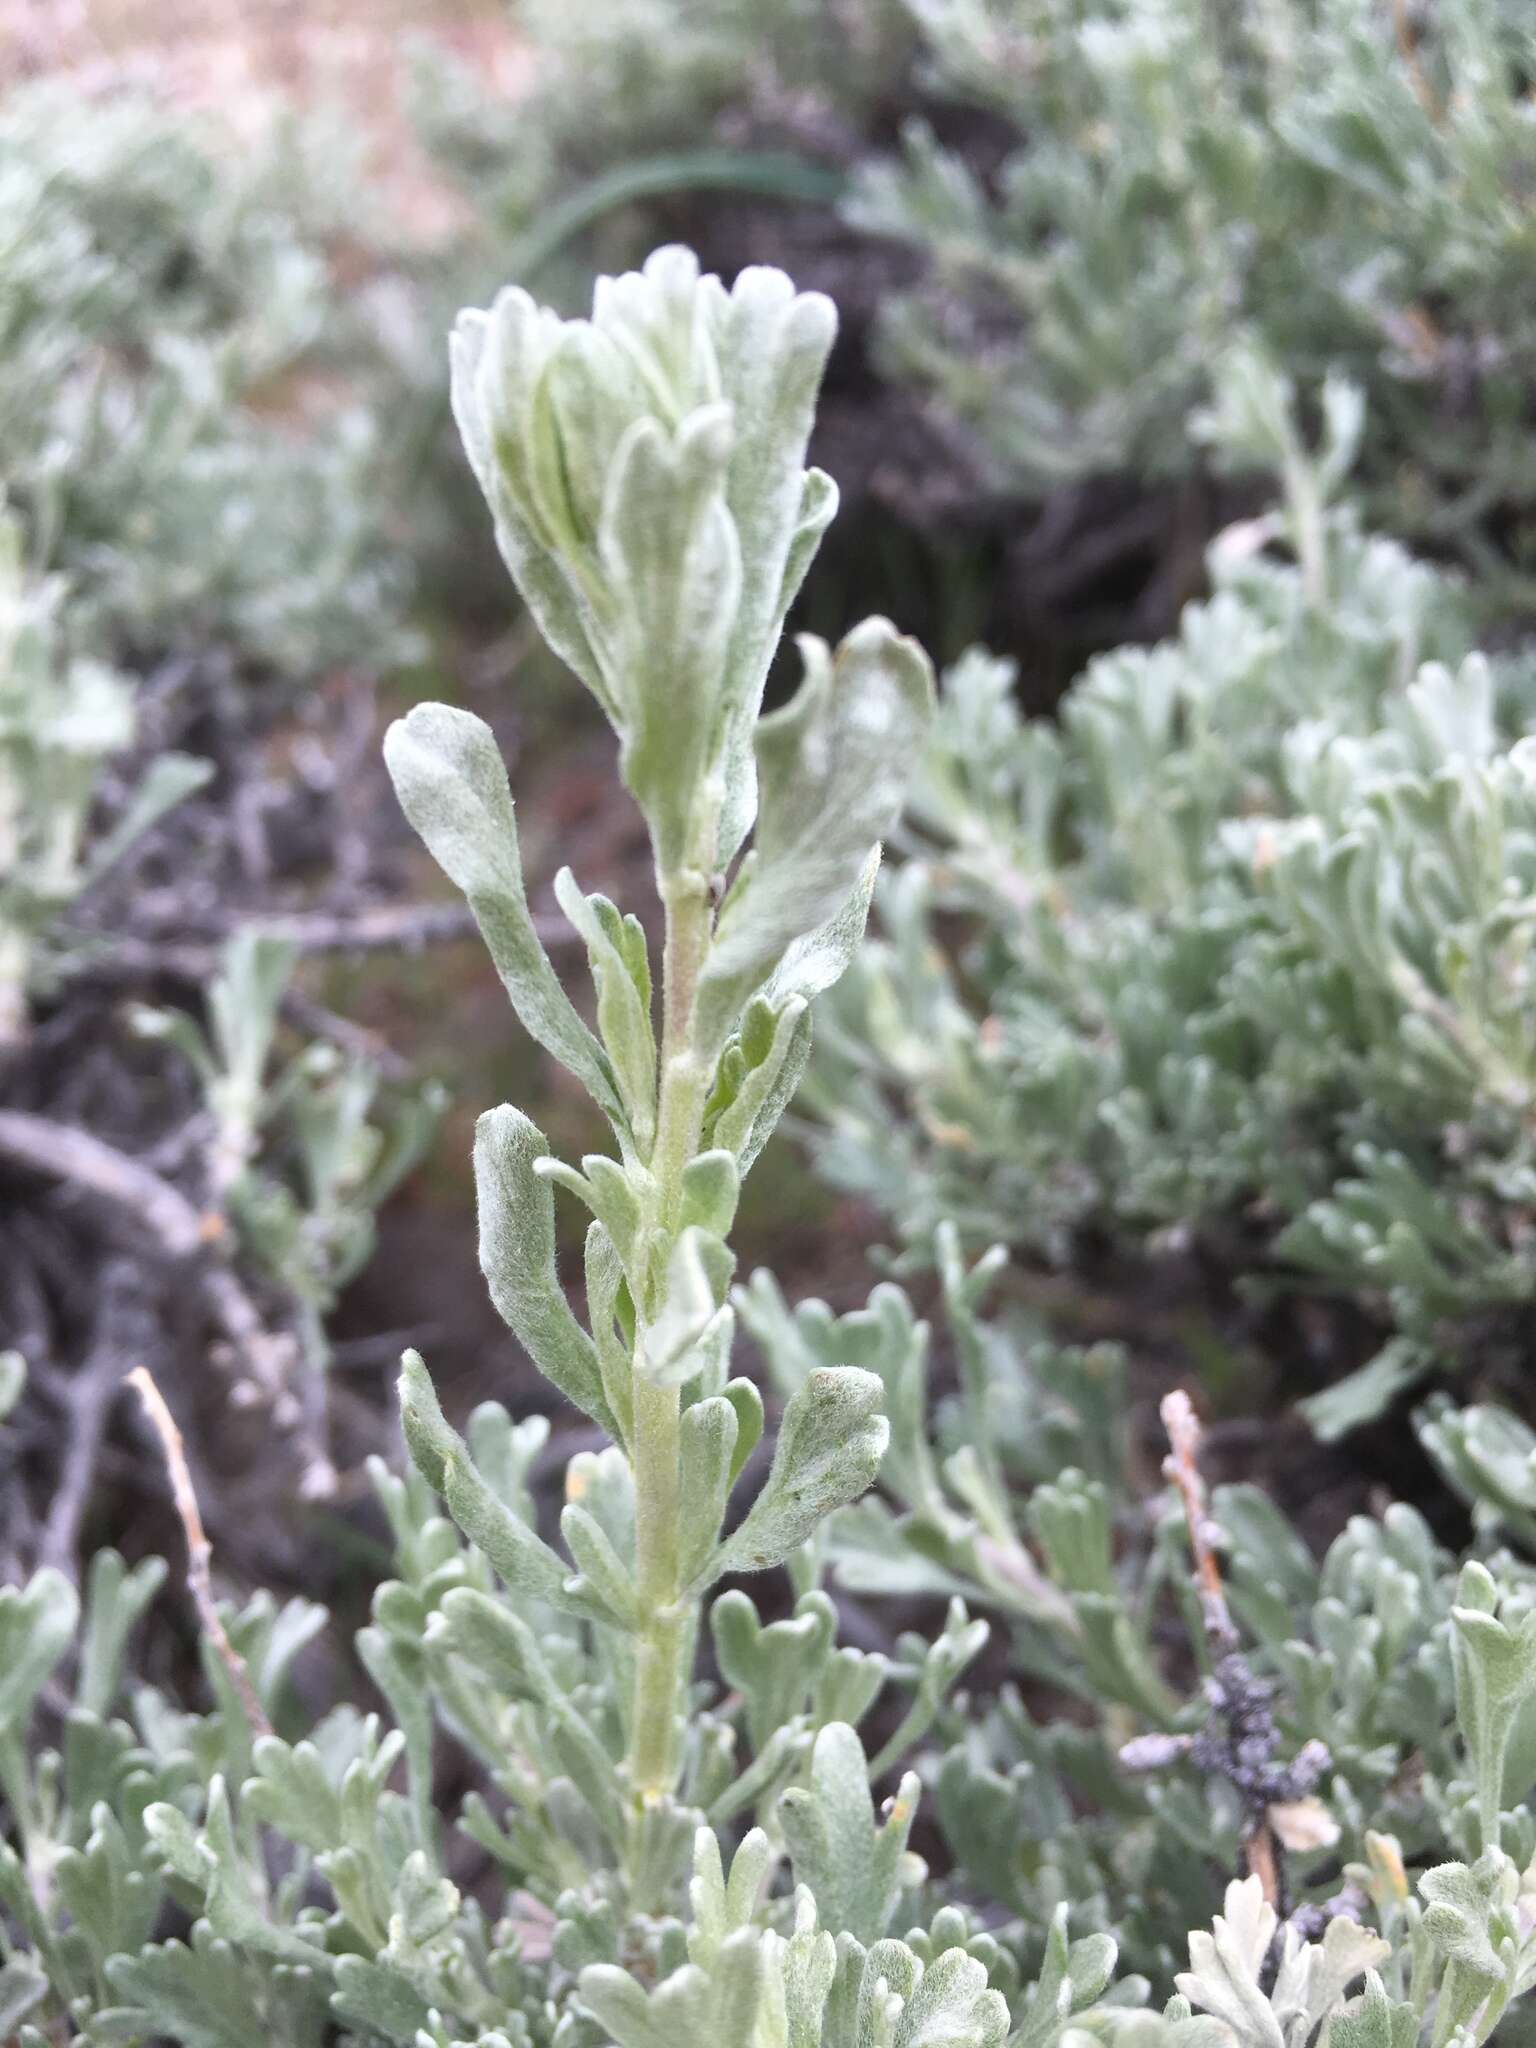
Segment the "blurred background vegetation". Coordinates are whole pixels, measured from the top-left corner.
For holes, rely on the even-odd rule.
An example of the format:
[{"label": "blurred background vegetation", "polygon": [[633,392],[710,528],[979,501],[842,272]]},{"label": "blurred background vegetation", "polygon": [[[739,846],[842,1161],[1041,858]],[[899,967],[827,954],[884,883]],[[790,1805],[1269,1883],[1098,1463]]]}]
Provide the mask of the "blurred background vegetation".
[{"label": "blurred background vegetation", "polygon": [[[951,663],[978,642],[1014,666],[964,672],[906,852],[919,879],[888,901],[888,945],[856,999],[886,1004],[879,1063],[819,1070],[820,1175],[784,1141],[756,1177],[741,1238],[792,1293],[862,1301],[871,1244],[889,1234],[921,1270],[939,1209],[1024,1247],[1023,1306],[1131,1342],[1142,1394],[1193,1368],[1219,1411],[1270,1401],[1298,1351],[1329,1384],[1403,1339],[1421,1381],[1445,1347],[1432,1288],[1384,1313],[1339,1245],[1390,1234],[1414,1186],[1369,1187],[1364,1221],[1336,1193],[1359,1146],[1426,1131],[1419,1181],[1456,1156],[1459,1179],[1423,1229],[1474,1233],[1452,1320],[1502,1385],[1529,1345],[1529,1169],[1521,1143],[1481,1170],[1489,1117],[1527,1118],[1527,1047],[1448,1097],[1373,1057],[1394,1018],[1352,1009],[1352,1072],[1275,1077],[1248,1047],[1190,1109],[1231,1008],[1189,964],[1231,899],[1197,848],[1186,945],[1126,941],[1124,865],[1145,855],[1104,776],[1028,845],[1031,734],[1092,655],[1167,638],[1210,588],[1210,543],[1285,497],[1292,524],[1245,530],[1306,581],[1305,536],[1339,552],[1338,582],[1292,603],[1249,586],[1209,613],[1208,639],[1267,633],[1273,685],[1191,829],[1209,834],[1271,802],[1298,674],[1338,675],[1331,730],[1365,737],[1420,661],[1486,647],[1503,663],[1489,749],[1516,744],[1529,700],[1516,654],[1536,593],[1535,33],[1522,0],[1150,0],[541,0],[459,6],[3,2],[0,25],[0,457],[10,555],[0,605],[0,1342],[24,1358],[33,1394],[8,1427],[5,1563],[70,1562],[88,1535],[159,1513],[113,1408],[124,1347],[147,1354],[185,1416],[232,1562],[295,1571],[308,1526],[284,1510],[296,1481],[332,1517],[392,1427],[385,1392],[402,1343],[420,1344],[460,1405],[519,1371],[471,1262],[466,1161],[473,1114],[508,1097],[579,1152],[584,1108],[533,1058],[396,817],[376,756],[384,719],[422,696],[474,705],[514,756],[533,901],[561,936],[548,882],[561,863],[627,904],[647,899],[640,832],[613,796],[604,733],[519,619],[447,415],[444,334],[454,311],[515,279],[574,312],[594,277],[679,238],[724,272],[765,260],[835,297],[843,319],[813,456],[840,481],[844,506],[794,623],[829,632],[881,609]],[[1300,1421],[1274,1438],[1327,1526],[1416,1451],[1391,1416],[1362,1447],[1317,1455]],[[1018,938],[1008,892],[1021,873],[1127,963],[1113,1000]],[[1329,1298],[1254,1305],[1236,1286],[1286,1221],[1329,1199],[1308,1254]],[[971,1163],[964,1089],[1000,1032],[1010,1059],[1006,1156]],[[1171,811],[1212,774],[1209,750],[1169,762],[1125,728],[1104,743]],[[895,1026],[936,997],[923,972],[947,946],[956,1029],[913,1071]],[[1195,1054],[1155,1042],[1123,991],[1207,1018]],[[1255,365],[1258,421],[1231,416],[1233,351]],[[1006,756],[1016,780],[988,807],[967,777]],[[1397,549],[1385,606],[1361,532]],[[1122,698],[1146,703],[1165,685],[1127,658]],[[1523,824],[1496,880],[1527,888]],[[1157,1054],[1156,1115],[1125,1092]],[[1202,691],[1186,676],[1174,724],[1186,739]],[[1087,1048],[1061,1098],[1062,1032]],[[1089,735],[1105,672],[1065,727]]]}]

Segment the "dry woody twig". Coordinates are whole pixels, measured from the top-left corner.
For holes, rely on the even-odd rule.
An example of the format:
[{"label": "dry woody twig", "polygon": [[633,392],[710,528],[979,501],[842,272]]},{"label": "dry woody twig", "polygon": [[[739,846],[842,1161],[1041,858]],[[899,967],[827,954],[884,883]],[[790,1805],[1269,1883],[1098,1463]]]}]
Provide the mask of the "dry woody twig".
[{"label": "dry woody twig", "polygon": [[126,1382],[133,1386],[159,1439],[165,1459],[173,1497],[186,1537],[188,1556],[187,1583],[197,1609],[203,1632],[224,1666],[254,1736],[270,1736],[273,1731],[245,1663],[228,1636],[214,1598],[211,1575],[211,1547],[203,1525],[180,1431],[152,1375],[142,1365],[126,1374]]}]

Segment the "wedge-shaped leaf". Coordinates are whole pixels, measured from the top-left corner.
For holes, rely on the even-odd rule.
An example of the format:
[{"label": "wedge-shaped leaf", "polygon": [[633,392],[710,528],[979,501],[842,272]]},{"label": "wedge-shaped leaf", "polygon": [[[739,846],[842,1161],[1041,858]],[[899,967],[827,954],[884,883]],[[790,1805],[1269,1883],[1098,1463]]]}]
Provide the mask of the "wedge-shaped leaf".
[{"label": "wedge-shaped leaf", "polygon": [[1074,2014],[1093,2004],[1106,1990],[1112,1978],[1117,1954],[1116,1944],[1108,1935],[1094,1934],[1072,1943],[1067,1933],[1067,1908],[1064,1903],[1055,1910],[1047,1937],[1045,1954],[1021,2027],[1015,2038],[1015,2048],[1054,2048]]},{"label": "wedge-shaped leaf", "polygon": [[1501,1960],[1495,1947],[1490,1921],[1504,1866],[1496,1851],[1471,1866],[1451,1862],[1431,1868],[1419,1880],[1418,1888],[1424,1902],[1423,1925],[1437,1950],[1486,1993],[1504,1976]]},{"label": "wedge-shaped leaf", "polygon": [[137,1955],[113,1957],[107,1968],[112,1989],[123,2004],[95,2015],[92,2032],[109,2041],[166,2040],[184,2048],[249,2048],[253,2041],[270,2037],[263,2011],[263,1976],[227,1941],[214,1937],[204,1922],[193,1930],[192,1946],[174,1942],[143,1948]]},{"label": "wedge-shaped leaf", "polygon": [[480,1116],[475,1129],[474,1164],[478,1206],[480,1263],[496,1308],[542,1372],[558,1390],[613,1435],[618,1435],[604,1389],[596,1348],[570,1309],[557,1273],[553,1196],[547,1180],[535,1171],[536,1162],[549,1156],[544,1134],[516,1109],[503,1105]]},{"label": "wedge-shaped leaf", "polygon": [[578,1791],[615,1841],[623,1838],[625,1818],[612,1760],[559,1681],[544,1654],[534,1629],[504,1602],[470,1587],[451,1588],[428,1625],[427,1641],[434,1650],[448,1650],[478,1667],[508,1698],[532,1700],[547,1713],[558,1740],[560,1756]]},{"label": "wedge-shaped leaf", "polygon": [[164,1899],[157,1873],[144,1867],[117,1816],[104,1801],[95,1810],[91,1832],[82,1850],[67,1846],[59,1851],[55,1865],[55,1884],[79,1938],[88,1946],[98,1970],[111,1954],[135,1951],[152,1938]]},{"label": "wedge-shaped leaf", "polygon": [[[990,1638],[990,1626],[983,1620],[970,1620],[963,1600],[951,1600],[944,1630],[930,1642],[915,1638],[921,1661],[916,1692],[909,1710],[871,1765],[871,1776],[877,1779],[923,1738],[936,1719],[943,1699]],[[914,1640],[906,1638],[903,1649]]]},{"label": "wedge-shaped leaf", "polygon": [[741,1693],[746,1704],[748,1730],[755,1753],[760,1754],[775,1732],[806,1708],[826,1668],[836,1631],[836,1611],[827,1595],[814,1590],[801,1596],[792,1615],[764,1626],[749,1595],[737,1588],[720,1595],[711,1608],[710,1624],[721,1673],[731,1687]]},{"label": "wedge-shaped leaf", "polygon": [[420,705],[390,727],[384,742],[385,756],[402,809],[443,870],[467,898],[491,957],[519,1016],[532,1036],[581,1080],[600,1107],[621,1126],[625,1121],[620,1092],[606,1056],[571,1004],[537,936],[525,897],[514,811],[505,765],[490,729],[474,715],[440,704]]},{"label": "wedge-shaped leaf", "polygon": [[423,1361],[415,1351],[405,1352],[399,1381],[403,1432],[414,1464],[445,1503],[463,1534],[480,1550],[506,1583],[521,1593],[562,1606],[572,1605],[565,1589],[567,1571],[557,1553],[507,1507],[478,1472],[461,1437],[446,1422]]},{"label": "wedge-shaped leaf", "polygon": [[743,1838],[735,1854],[727,1881],[717,1838],[710,1828],[700,1828],[695,1836],[694,1873],[688,1890],[694,1923],[688,1938],[689,1959],[707,1969],[714,1964],[726,1939],[750,1925],[776,1857],[765,1831],[756,1827]]},{"label": "wedge-shaped leaf", "polygon": [[630,1973],[611,1965],[594,1965],[583,1971],[579,1981],[580,2002],[620,2048],[723,2048],[724,2043],[747,2043],[752,2041],[764,1985],[763,1936],[749,1927],[732,1934],[721,1943],[708,1970],[690,1962],[674,1972],[648,1993]]},{"label": "wedge-shaped leaf", "polygon": [[769,977],[795,942],[825,926],[847,903],[874,849],[896,820],[930,714],[933,690],[930,666],[916,643],[900,638],[886,620],[872,618],[849,634],[834,655],[823,642],[807,637],[800,642],[807,675],[792,703],[759,722],[756,739],[760,802],[752,852],[723,907],[699,994],[700,1033],[706,1049],[723,1046],[750,995]]},{"label": "wedge-shaped leaf", "polygon": [[162,1559],[146,1558],[129,1570],[118,1552],[107,1548],[96,1553],[89,1571],[79,1675],[76,1682],[76,1706],[88,1713],[106,1715],[120,1687],[127,1638],[165,1580],[167,1568]]},{"label": "wedge-shaped leaf", "polygon": [[1178,1990],[1195,2007],[1224,2022],[1244,2048],[1286,2048],[1281,2028],[1261,1981],[1276,1926],[1276,1915],[1264,1898],[1261,1882],[1257,1875],[1229,1885],[1225,1897],[1225,1914],[1216,1916],[1210,1933],[1198,1929],[1189,1935],[1190,1970],[1175,1977]]},{"label": "wedge-shaped leaf", "polygon": [[432,2020],[432,2010],[403,1973],[393,1965],[357,1955],[344,1955],[337,1960],[335,1989],[330,2002],[336,2017],[364,2030],[367,2037],[377,2037],[405,2048],[416,2042]]},{"label": "wedge-shaped leaf", "polygon": [[1420,2017],[1413,2004],[1390,1999],[1380,1978],[1373,1970],[1368,1977],[1364,1994],[1331,2021],[1328,2032],[1328,2048],[1417,2048],[1420,2037]]},{"label": "wedge-shaped leaf", "polygon": [[743,1523],[718,1551],[711,1574],[765,1569],[782,1562],[808,1538],[826,1515],[858,1498],[873,1481],[889,1436],[889,1425],[880,1410],[884,1389],[878,1376],[856,1368],[818,1368],[810,1373],[785,1407],[770,1475]]},{"label": "wedge-shaped leaf", "polygon": [[1388,1965],[1392,1955],[1391,1945],[1379,1934],[1341,1915],[1329,1922],[1321,1942],[1298,1945],[1292,1939],[1284,1952],[1270,1999],[1289,2037],[1310,2038],[1323,2021],[1341,2006],[1346,1990],[1368,1972]]},{"label": "wedge-shaped leaf", "polygon": [[893,2048],[1000,2048],[1009,2031],[1008,2003],[1001,1993],[988,1988],[986,1967],[957,1947],[940,1955],[922,1974],[905,2002],[894,2036]]},{"label": "wedge-shaped leaf", "polygon": [[208,1923],[214,1934],[249,1951],[329,1973],[331,1960],[293,1931],[268,1917],[258,1878],[246,1864],[237,1842],[223,1777],[215,1776],[210,1787],[206,1823],[201,1833],[196,1833],[181,1810],[165,1802],[149,1806],[144,1816],[147,1833],[176,1875],[204,1890]]},{"label": "wedge-shaped leaf", "polygon": [[830,1932],[848,1934],[867,1947],[884,1936],[901,1888],[902,1864],[921,1789],[914,1773],[905,1775],[881,1825],[877,1824],[863,1750],[856,1732],[845,1724],[830,1723],[820,1731],[813,1746],[809,1787],[792,1787],[781,1795],[778,1814],[797,1880],[815,1897],[819,1919]]}]

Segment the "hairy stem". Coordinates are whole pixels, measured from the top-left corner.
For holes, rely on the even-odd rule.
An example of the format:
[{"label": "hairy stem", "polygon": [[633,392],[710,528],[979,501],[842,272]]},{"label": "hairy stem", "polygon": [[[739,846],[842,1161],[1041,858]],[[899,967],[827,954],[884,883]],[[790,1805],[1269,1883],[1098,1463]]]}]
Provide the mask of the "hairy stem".
[{"label": "hairy stem", "polygon": [[[636,1344],[632,1462],[636,1507],[636,1582],[640,1608],[628,1764],[631,1793],[642,1806],[673,1791],[679,1767],[676,1728],[686,1646],[692,1640],[687,1607],[680,1597],[679,1532],[679,1389],[656,1386],[646,1374]],[[709,947],[712,903],[709,877],[713,835],[713,814],[700,838],[701,859],[659,879],[667,919],[663,969],[663,1021],[656,1140],[651,1162],[656,1191],[650,1286],[660,1291],[678,1222],[684,1170],[697,1151],[709,1082],[707,1067],[694,1042],[694,1012],[699,976]],[[637,1304],[642,1328],[656,1306],[655,1299]]]}]

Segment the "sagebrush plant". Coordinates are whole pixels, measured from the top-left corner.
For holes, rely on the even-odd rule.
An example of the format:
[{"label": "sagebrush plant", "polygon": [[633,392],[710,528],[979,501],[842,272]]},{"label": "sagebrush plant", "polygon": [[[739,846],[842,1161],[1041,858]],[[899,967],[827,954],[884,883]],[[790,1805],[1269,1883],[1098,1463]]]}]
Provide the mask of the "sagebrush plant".
[{"label": "sagebrush plant", "polygon": [[[62,82],[12,88],[0,104],[0,346],[7,370],[0,400],[0,477],[27,524],[33,558],[70,579],[78,639],[98,654],[138,667],[172,656],[230,660],[243,677],[307,677],[326,664],[384,662],[403,646],[401,564],[380,517],[387,444],[372,419],[384,358],[363,306],[339,291],[330,263],[339,220],[362,210],[341,149],[295,132],[262,143],[236,142],[218,123],[133,92],[107,101]],[[348,193],[327,213],[314,192]]]},{"label": "sagebrush plant", "polygon": [[25,562],[22,523],[0,500],[0,1047],[13,1050],[26,1029],[32,1002],[58,964],[62,923],[72,903],[100,878],[163,813],[203,783],[208,765],[173,750],[156,755],[106,831],[97,830],[103,768],[113,755],[127,751],[134,735],[135,709],[132,679],[69,647],[64,627],[65,591],[61,579],[37,577]]},{"label": "sagebrush plant", "polygon": [[[949,1216],[976,1242],[998,1235],[1064,1261],[1089,1232],[1152,1251],[1195,1241],[1269,1285],[1362,1301],[1377,1316],[1383,1347],[1362,1372],[1312,1405],[1317,1425],[1334,1432],[1370,1415],[1426,1373],[1477,1359],[1489,1371],[1516,1356],[1533,1277],[1526,1213],[1532,1167],[1531,896],[1536,797],[1528,657],[1476,652],[1466,593],[1456,578],[1365,532],[1342,490],[1361,427],[1361,395],[1337,379],[1323,390],[1324,441],[1309,453],[1287,380],[1246,348],[1228,356],[1206,431],[1284,478],[1283,504],[1219,537],[1210,554],[1211,596],[1185,610],[1177,640],[1100,656],[1068,692],[1054,721],[1021,718],[1009,666],[975,652],[950,673],[911,808],[916,853],[884,889],[884,934],[839,993],[814,1081],[827,1171],[890,1210],[908,1241],[922,1245]],[[970,933],[953,958],[935,940],[935,916],[949,908],[970,914]]]},{"label": "sagebrush plant", "polygon": [[[926,1327],[893,1286],[841,1321],[814,1302],[791,1314],[766,1276],[731,1298],[728,1235],[740,1180],[781,1113],[808,1046],[810,1001],[847,967],[866,918],[878,850],[930,712],[927,663],[881,619],[802,650],[807,675],[784,710],[759,714],[774,643],[836,494],[802,459],[833,310],[774,271],[746,270],[729,291],[676,248],[598,289],[591,321],[562,322],[513,289],[455,334],[456,407],[505,552],[530,610],[614,722],[623,777],[649,824],[665,922],[655,1039],[649,947],[639,921],[564,876],[558,894],[588,944],[598,1029],[585,1024],[538,942],[521,884],[512,798],[491,732],[466,712],[425,705],[390,731],[387,754],[405,810],[469,901],[518,1014],[605,1111],[617,1149],[569,1167],[515,1108],[489,1111],[475,1142],[482,1264],[498,1308],[545,1375],[610,1441],[567,1465],[561,1553],[538,1532],[531,1477],[549,1425],[486,1403],[458,1434],[414,1353],[400,1379],[410,1473],[374,1472],[396,1553],[357,1650],[394,1723],[341,1704],[305,1734],[287,1676],[324,1616],[258,1598],[204,1641],[213,1712],[188,1714],[145,1685],[122,1701],[125,1645],[162,1572],[103,1552],[89,1581],[73,1692],[54,1746],[42,1737],[82,1602],[58,1571],[0,1593],[2,2015],[21,2048],[57,2041],[509,2048],[1076,2048],[1104,2040],[1198,2048],[1473,2044],[1518,2038],[1535,1963],[1535,1573],[1503,1551],[1452,1565],[1411,1510],[1353,1523],[1320,1570],[1259,1497],[1203,1493],[1188,1402],[1165,1403],[1181,1510],[1168,1526],[1128,1485],[1118,1358],[1027,1343],[980,1312],[998,1255],[967,1269],[952,1231],[939,1239],[960,1401],[929,1416]],[[840,1644],[828,1569],[848,1588],[950,1596],[945,1626],[878,1651]],[[988,1644],[967,1600],[996,1612],[1033,1694],[984,1705],[955,1691]],[[586,1328],[555,1273],[555,1188],[589,1208]],[[729,1358],[739,1310],[785,1398],[771,1460],[753,1461],[764,1401]],[[909,1845],[926,1775],[955,1868],[933,1877]],[[435,1788],[439,1730],[473,1767],[451,1841]],[[796,1599],[784,1617],[720,1580],[780,1566]],[[1160,1981],[1115,1973],[1119,1947]]]},{"label": "sagebrush plant", "polygon": [[[875,330],[863,389],[839,391],[890,466],[921,413],[941,423],[895,489],[877,483],[874,497],[942,547],[947,517],[1022,542],[1043,500],[1055,511],[1027,541],[1018,576],[1092,592],[1098,610],[1126,617],[1123,578],[1188,588],[1183,533],[1217,506],[1188,419],[1209,397],[1211,366],[1240,327],[1308,387],[1341,368],[1370,398],[1359,482],[1371,524],[1476,570],[1483,607],[1530,609],[1536,486],[1526,426],[1536,341],[1525,284],[1532,252],[1531,26],[1523,0],[1452,0],[1404,14],[1370,0],[1278,0],[1216,20],[1203,0],[871,0],[835,8],[791,0],[598,0],[517,10],[536,68],[515,117],[468,74],[436,63],[421,98],[427,130],[504,235],[542,262],[560,247],[607,257],[679,210],[711,244],[749,232],[760,256],[806,252],[875,278],[864,300]],[[755,182],[750,154],[765,147],[821,175]],[[1018,602],[1050,610],[1051,597],[1023,588]],[[1153,502],[1128,508],[1126,482]],[[1113,573],[1073,566],[1070,549]]]},{"label": "sagebrush plant", "polygon": [[1373,519],[1504,579],[1502,596],[1529,603],[1533,470],[1516,422],[1527,416],[1536,334],[1523,284],[1533,244],[1528,194],[1536,153],[1528,95],[1533,30],[1520,0],[1450,0],[1411,16],[1359,0],[1290,0],[1238,11],[1215,27],[1203,1],[907,0],[923,36],[932,91],[951,121],[957,103],[1004,123],[1005,147],[979,164],[914,119],[896,156],[866,163],[846,202],[858,225],[921,247],[929,261],[924,279],[884,309],[884,363],[975,428],[988,461],[1029,489],[1106,470],[1187,474],[1193,465],[1187,415],[1208,396],[1209,366],[1239,323],[1301,379],[1343,368],[1371,397],[1363,473]]}]

